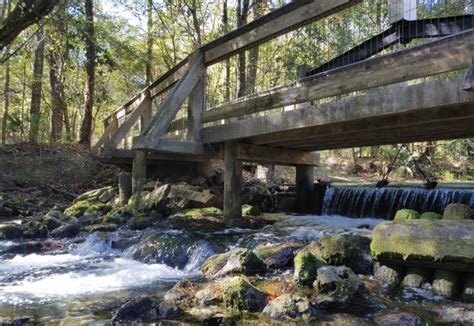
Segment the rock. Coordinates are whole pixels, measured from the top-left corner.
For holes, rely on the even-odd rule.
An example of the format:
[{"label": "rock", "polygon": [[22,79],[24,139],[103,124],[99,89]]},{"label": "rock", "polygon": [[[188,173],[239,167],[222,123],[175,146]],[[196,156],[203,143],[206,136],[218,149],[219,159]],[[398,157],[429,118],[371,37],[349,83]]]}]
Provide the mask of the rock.
[{"label": "rock", "polygon": [[421,288],[425,283],[429,282],[431,275],[431,271],[427,269],[411,267],[412,268],[407,268],[405,276],[403,279],[402,283],[402,287],[419,288]]},{"label": "rock", "polygon": [[170,303],[175,303],[173,304],[182,303],[191,300],[194,296],[195,288],[191,281],[185,280],[181,280],[172,287],[164,296],[164,301]]},{"label": "rock", "polygon": [[91,225],[97,223],[100,217],[100,214],[96,213],[94,214],[88,215],[84,215],[80,217],[77,219],[79,224],[80,224],[83,226]]},{"label": "rock", "polygon": [[448,298],[454,298],[458,296],[460,292],[460,285],[461,277],[460,273],[451,271],[443,270],[436,270],[434,274],[432,287],[432,291],[437,294],[444,296]]},{"label": "rock", "polygon": [[425,268],[434,268],[463,271],[469,271],[474,269],[474,220],[459,220],[444,220],[412,220],[385,222],[377,225],[372,232],[371,250],[374,257],[379,261],[386,264],[408,264]]},{"label": "rock", "polygon": [[177,236],[165,234],[151,234],[143,239],[143,240],[134,247],[131,253],[131,257],[136,260],[149,264],[159,263],[174,267],[181,269],[186,265],[189,259],[188,253],[188,249],[195,241],[189,237],[181,235]]},{"label": "rock", "polygon": [[275,269],[289,267],[293,264],[294,257],[296,252],[304,246],[299,243],[282,243],[280,244],[272,245],[258,248],[254,250],[254,253],[265,263],[267,267]]},{"label": "rock", "polygon": [[23,237],[28,238],[43,238],[47,237],[48,233],[48,231],[42,220],[33,220],[29,222],[28,222],[24,225],[23,226]]},{"label": "rock", "polygon": [[210,257],[201,265],[201,270],[206,278],[213,278],[231,274],[238,274],[251,275],[262,274],[266,272],[266,265],[250,250],[242,248],[238,248],[222,254],[215,255]]},{"label": "rock", "polygon": [[227,316],[225,310],[219,306],[206,306],[204,307],[201,306],[197,307],[192,307],[189,311],[185,311],[195,318],[200,321],[202,325],[225,325],[224,320]]},{"label": "rock", "polygon": [[123,207],[114,207],[114,208],[105,214],[101,219],[103,223],[111,223],[119,225],[124,223],[132,217],[133,217],[133,214],[127,209]]},{"label": "rock", "polygon": [[295,256],[294,263],[295,268],[294,271],[294,280],[298,285],[305,286],[311,286],[316,278],[318,268],[319,268],[328,264],[326,262],[318,258],[305,248],[304,248]]},{"label": "rock", "polygon": [[267,303],[267,294],[257,289],[253,286],[242,276],[235,276],[235,277],[224,279],[222,282],[224,304],[227,309],[234,312],[261,312]]},{"label": "rock", "polygon": [[42,251],[43,245],[41,242],[35,241],[30,241],[28,242],[22,243],[8,248],[8,249],[2,252],[2,254],[27,255],[35,253],[38,253]]},{"label": "rock", "polygon": [[374,276],[375,278],[384,282],[390,287],[388,288],[393,288],[397,286],[401,283],[403,279],[404,271],[402,267],[396,266],[388,266],[377,263],[374,266]]},{"label": "rock", "polygon": [[222,287],[220,283],[214,283],[205,287],[201,290],[197,292],[195,296],[198,302],[202,305],[215,305],[219,304],[223,302],[223,292]]},{"label": "rock", "polygon": [[257,216],[261,215],[261,213],[260,209],[256,206],[246,204],[242,206],[242,216]]},{"label": "rock", "polygon": [[318,269],[317,274],[317,278],[314,284],[317,296],[316,299],[317,303],[326,307],[346,307],[355,303],[362,303],[367,301],[368,297],[368,292],[359,277],[349,268],[345,266],[323,266]]},{"label": "rock", "polygon": [[143,196],[141,203],[142,207],[142,209],[147,210],[153,209],[154,208],[159,209],[163,207],[166,203],[166,201],[171,190],[171,186],[167,184],[164,185],[155,189],[151,192]]},{"label": "rock", "polygon": [[53,238],[67,238],[76,236],[80,231],[80,225],[78,224],[67,224],[65,225],[60,226],[62,227],[57,228],[50,233]]},{"label": "rock", "polygon": [[45,216],[45,218],[54,218],[63,221],[67,219],[67,217],[59,210],[55,209],[51,209]]},{"label": "rock", "polygon": [[396,221],[406,220],[419,219],[420,217],[420,213],[414,210],[408,209],[401,209],[397,211],[395,216],[394,219]]},{"label": "rock", "polygon": [[144,298],[135,298],[128,301],[118,308],[113,314],[112,318],[112,322],[137,321],[142,321],[156,318],[156,309],[155,304],[152,299],[146,297]]},{"label": "rock", "polygon": [[161,302],[158,307],[158,313],[160,318],[165,319],[171,320],[176,319],[182,316],[183,315],[183,311],[176,305],[171,303],[165,302]]},{"label": "rock", "polygon": [[21,225],[14,223],[10,223],[12,224],[1,224],[0,227],[0,239],[5,239],[9,240],[21,238],[23,235],[23,229]]},{"label": "rock", "polygon": [[326,316],[325,321],[321,321],[318,325],[323,326],[368,326],[375,325],[375,323],[367,318],[363,318],[357,317],[352,314],[342,313],[332,313]]},{"label": "rock", "polygon": [[368,275],[373,273],[373,259],[370,252],[370,246],[371,240],[366,237],[358,235],[341,235],[339,236],[327,236],[318,241],[312,242],[308,247],[311,253],[328,264],[336,266],[344,265],[352,269],[355,273]]},{"label": "rock", "polygon": [[100,201],[100,197],[103,196],[102,198],[104,199],[108,198],[108,200],[102,202],[104,202],[104,203],[111,199],[115,195],[116,191],[113,187],[104,187],[98,189],[92,190],[82,194],[75,199],[74,202],[75,203],[82,201],[87,201],[91,202]]},{"label": "rock", "polygon": [[131,230],[142,230],[146,228],[151,227],[153,226],[154,222],[153,218],[152,218],[148,216],[135,215],[129,220],[128,224]]},{"label": "rock", "polygon": [[55,217],[51,216],[46,216],[43,223],[46,228],[47,228],[48,232],[50,232],[55,229],[61,226],[62,224],[61,220]]},{"label": "rock", "polygon": [[295,209],[296,203],[296,199],[293,197],[282,197],[277,199],[276,207],[277,211],[286,212],[293,212]]},{"label": "rock", "polygon": [[470,273],[465,282],[462,293],[462,298],[464,302],[474,303],[474,273]]},{"label": "rock", "polygon": [[67,216],[74,217],[78,218],[84,215],[90,215],[98,213],[105,214],[112,209],[112,206],[102,203],[92,203],[88,201],[82,200],[84,201],[77,201],[71,206],[67,208],[63,213]]},{"label": "rock", "polygon": [[427,324],[418,316],[411,313],[403,312],[392,312],[387,314],[386,314],[375,317],[374,319],[377,324],[382,326],[419,326]]},{"label": "rock", "polygon": [[85,232],[112,232],[117,230],[117,228],[118,228],[116,224],[108,223],[102,223],[100,224],[95,224],[83,227],[81,230]]},{"label": "rock", "polygon": [[222,217],[224,212],[220,209],[213,207],[207,207],[205,208],[199,208],[186,210],[179,213],[177,214],[185,217],[196,218],[205,216],[208,217]]},{"label": "rock", "polygon": [[443,215],[443,219],[455,220],[470,219],[471,219],[472,213],[470,208],[468,205],[452,203],[452,204],[447,205],[444,211]]},{"label": "rock", "polygon": [[313,317],[317,315],[317,311],[311,304],[307,298],[298,295],[290,294],[283,294],[270,302],[264,309],[262,312],[271,318],[275,319],[279,319],[286,320],[294,318],[303,318],[305,319]]},{"label": "rock", "polygon": [[442,215],[434,212],[425,212],[421,214],[420,219],[427,219],[431,220],[436,219],[434,220],[441,219],[442,219]]},{"label": "rock", "polygon": [[221,198],[211,193],[212,192],[208,189],[199,192],[198,188],[185,183],[177,184],[171,186],[171,190],[168,196],[169,198],[184,199],[188,200],[192,206],[196,208],[209,207],[223,207],[222,198]]}]

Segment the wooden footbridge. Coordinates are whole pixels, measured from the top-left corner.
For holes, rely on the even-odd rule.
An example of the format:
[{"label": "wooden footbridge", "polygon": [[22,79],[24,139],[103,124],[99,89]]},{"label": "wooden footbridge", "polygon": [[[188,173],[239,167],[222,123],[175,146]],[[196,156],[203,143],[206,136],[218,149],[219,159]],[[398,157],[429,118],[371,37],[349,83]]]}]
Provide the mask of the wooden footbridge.
[{"label": "wooden footbridge", "polygon": [[[296,0],[272,12],[201,47],[117,110],[104,121],[104,132],[92,151],[103,161],[115,164],[133,164],[132,175],[135,189],[146,175],[147,168],[158,162],[169,161],[173,164],[184,161],[197,162],[203,169],[209,161],[224,160],[224,214],[231,225],[241,216],[241,161],[297,166],[297,200],[300,210],[306,210],[312,197],[315,167],[319,163],[317,151],[330,149],[469,137],[474,136],[474,109],[473,74],[474,36],[472,15],[412,22],[400,20],[398,28],[394,27],[342,55],[339,59],[317,68],[303,70],[295,82],[244,97],[206,109],[206,68],[250,48],[359,3],[355,0]],[[427,43],[391,53],[379,55],[381,51],[398,42],[404,43],[419,37],[436,38]],[[129,148],[122,146],[138,123],[139,131]],[[164,99],[156,112],[152,112],[152,99],[165,93]],[[176,119],[177,113],[188,98],[187,118]],[[410,34],[406,24],[415,24],[421,26],[416,35]],[[186,140],[177,140],[172,137],[186,130]]]}]

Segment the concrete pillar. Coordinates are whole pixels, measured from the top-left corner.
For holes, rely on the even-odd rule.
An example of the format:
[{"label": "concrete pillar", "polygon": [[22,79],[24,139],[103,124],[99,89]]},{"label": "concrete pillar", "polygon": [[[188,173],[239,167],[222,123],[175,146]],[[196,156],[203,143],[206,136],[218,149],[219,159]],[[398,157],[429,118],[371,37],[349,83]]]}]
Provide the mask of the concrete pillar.
[{"label": "concrete pillar", "polygon": [[304,213],[310,213],[312,212],[314,197],[314,166],[302,165],[297,165],[296,168],[296,208],[297,212]]},{"label": "concrete pillar", "polygon": [[242,162],[237,159],[237,142],[226,142],[224,152],[224,217],[227,226],[238,226],[242,224],[242,209],[241,192]]},{"label": "concrete pillar", "polygon": [[139,188],[143,185],[146,179],[147,173],[147,167],[146,152],[139,150],[134,151],[134,156],[132,170],[132,193],[135,194],[140,190]]}]

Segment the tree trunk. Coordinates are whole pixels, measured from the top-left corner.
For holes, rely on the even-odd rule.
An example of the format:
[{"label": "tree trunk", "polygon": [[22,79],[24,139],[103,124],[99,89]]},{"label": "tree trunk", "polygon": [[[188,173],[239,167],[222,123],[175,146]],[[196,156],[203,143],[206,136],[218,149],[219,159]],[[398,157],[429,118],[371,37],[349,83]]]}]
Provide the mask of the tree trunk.
[{"label": "tree trunk", "polygon": [[64,90],[64,86],[61,73],[62,69],[62,61],[59,53],[55,52],[54,50],[50,50],[49,60],[50,68],[50,76],[51,98],[51,108],[52,112],[51,117],[51,129],[50,136],[51,142],[55,142],[61,139],[63,123],[63,118],[67,109],[65,99]]},{"label": "tree trunk", "polygon": [[[244,51],[238,54],[238,75],[239,85],[237,97],[241,97],[247,94],[246,73],[246,52]],[[237,7],[237,28],[241,27],[247,23],[248,12],[249,8],[249,0],[238,0]]]},{"label": "tree trunk", "polygon": [[146,7],[147,15],[147,50],[146,73],[146,84],[149,85],[153,80],[152,72],[153,52],[153,42],[154,44],[153,35],[153,19],[152,12],[153,0],[147,0],[147,9]]},{"label": "tree trunk", "polygon": [[[3,109],[2,128],[2,132],[1,139],[2,145],[6,143],[7,125],[9,106],[9,102],[10,98],[9,94],[10,90],[10,65],[8,60],[5,65],[5,74],[4,97],[4,105]],[[3,5],[2,10],[0,24],[4,21],[6,14],[10,14],[11,6],[11,1],[6,0]],[[6,55],[8,55],[10,46],[6,47]]]},{"label": "tree trunk", "polygon": [[80,131],[79,143],[89,148],[90,148],[91,144],[93,116],[92,114],[94,99],[95,68],[95,55],[94,36],[95,32],[94,30],[93,7],[93,0],[85,0],[85,11],[87,24],[85,30],[86,60],[86,77],[84,112],[82,123]]},{"label": "tree trunk", "polygon": [[[260,47],[256,46],[249,50],[249,64],[248,71],[247,90],[247,94],[251,94],[255,92],[255,88],[256,82],[257,72],[259,53],[259,48]],[[264,7],[265,1],[263,0],[254,0],[253,7],[254,19],[256,19],[262,15],[264,11]]]},{"label": "tree trunk", "polygon": [[[224,98],[226,102],[230,100],[230,60],[227,58],[225,61],[225,91]],[[228,19],[228,13],[227,0],[224,0],[223,5],[223,12],[222,21],[225,35],[229,32]]]},{"label": "tree trunk", "polygon": [[44,49],[45,45],[44,40],[44,31],[42,27],[37,34],[37,39],[38,43],[35,51],[34,58],[33,75],[32,92],[30,110],[30,118],[29,141],[34,143],[38,142],[39,125],[40,121],[41,111],[42,87],[43,70],[44,60]]}]

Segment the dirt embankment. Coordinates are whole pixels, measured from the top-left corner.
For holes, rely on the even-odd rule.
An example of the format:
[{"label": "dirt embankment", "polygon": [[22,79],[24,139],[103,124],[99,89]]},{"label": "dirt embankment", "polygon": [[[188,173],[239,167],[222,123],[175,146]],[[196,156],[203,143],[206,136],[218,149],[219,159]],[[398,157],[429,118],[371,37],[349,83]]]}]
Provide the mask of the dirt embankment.
[{"label": "dirt embankment", "polygon": [[105,166],[94,160],[88,154],[88,150],[78,145],[64,144],[47,145],[17,144],[0,147],[0,219],[29,215],[49,209],[55,206],[62,206],[67,204],[78,195],[90,189],[112,184],[115,182],[116,168]]}]

